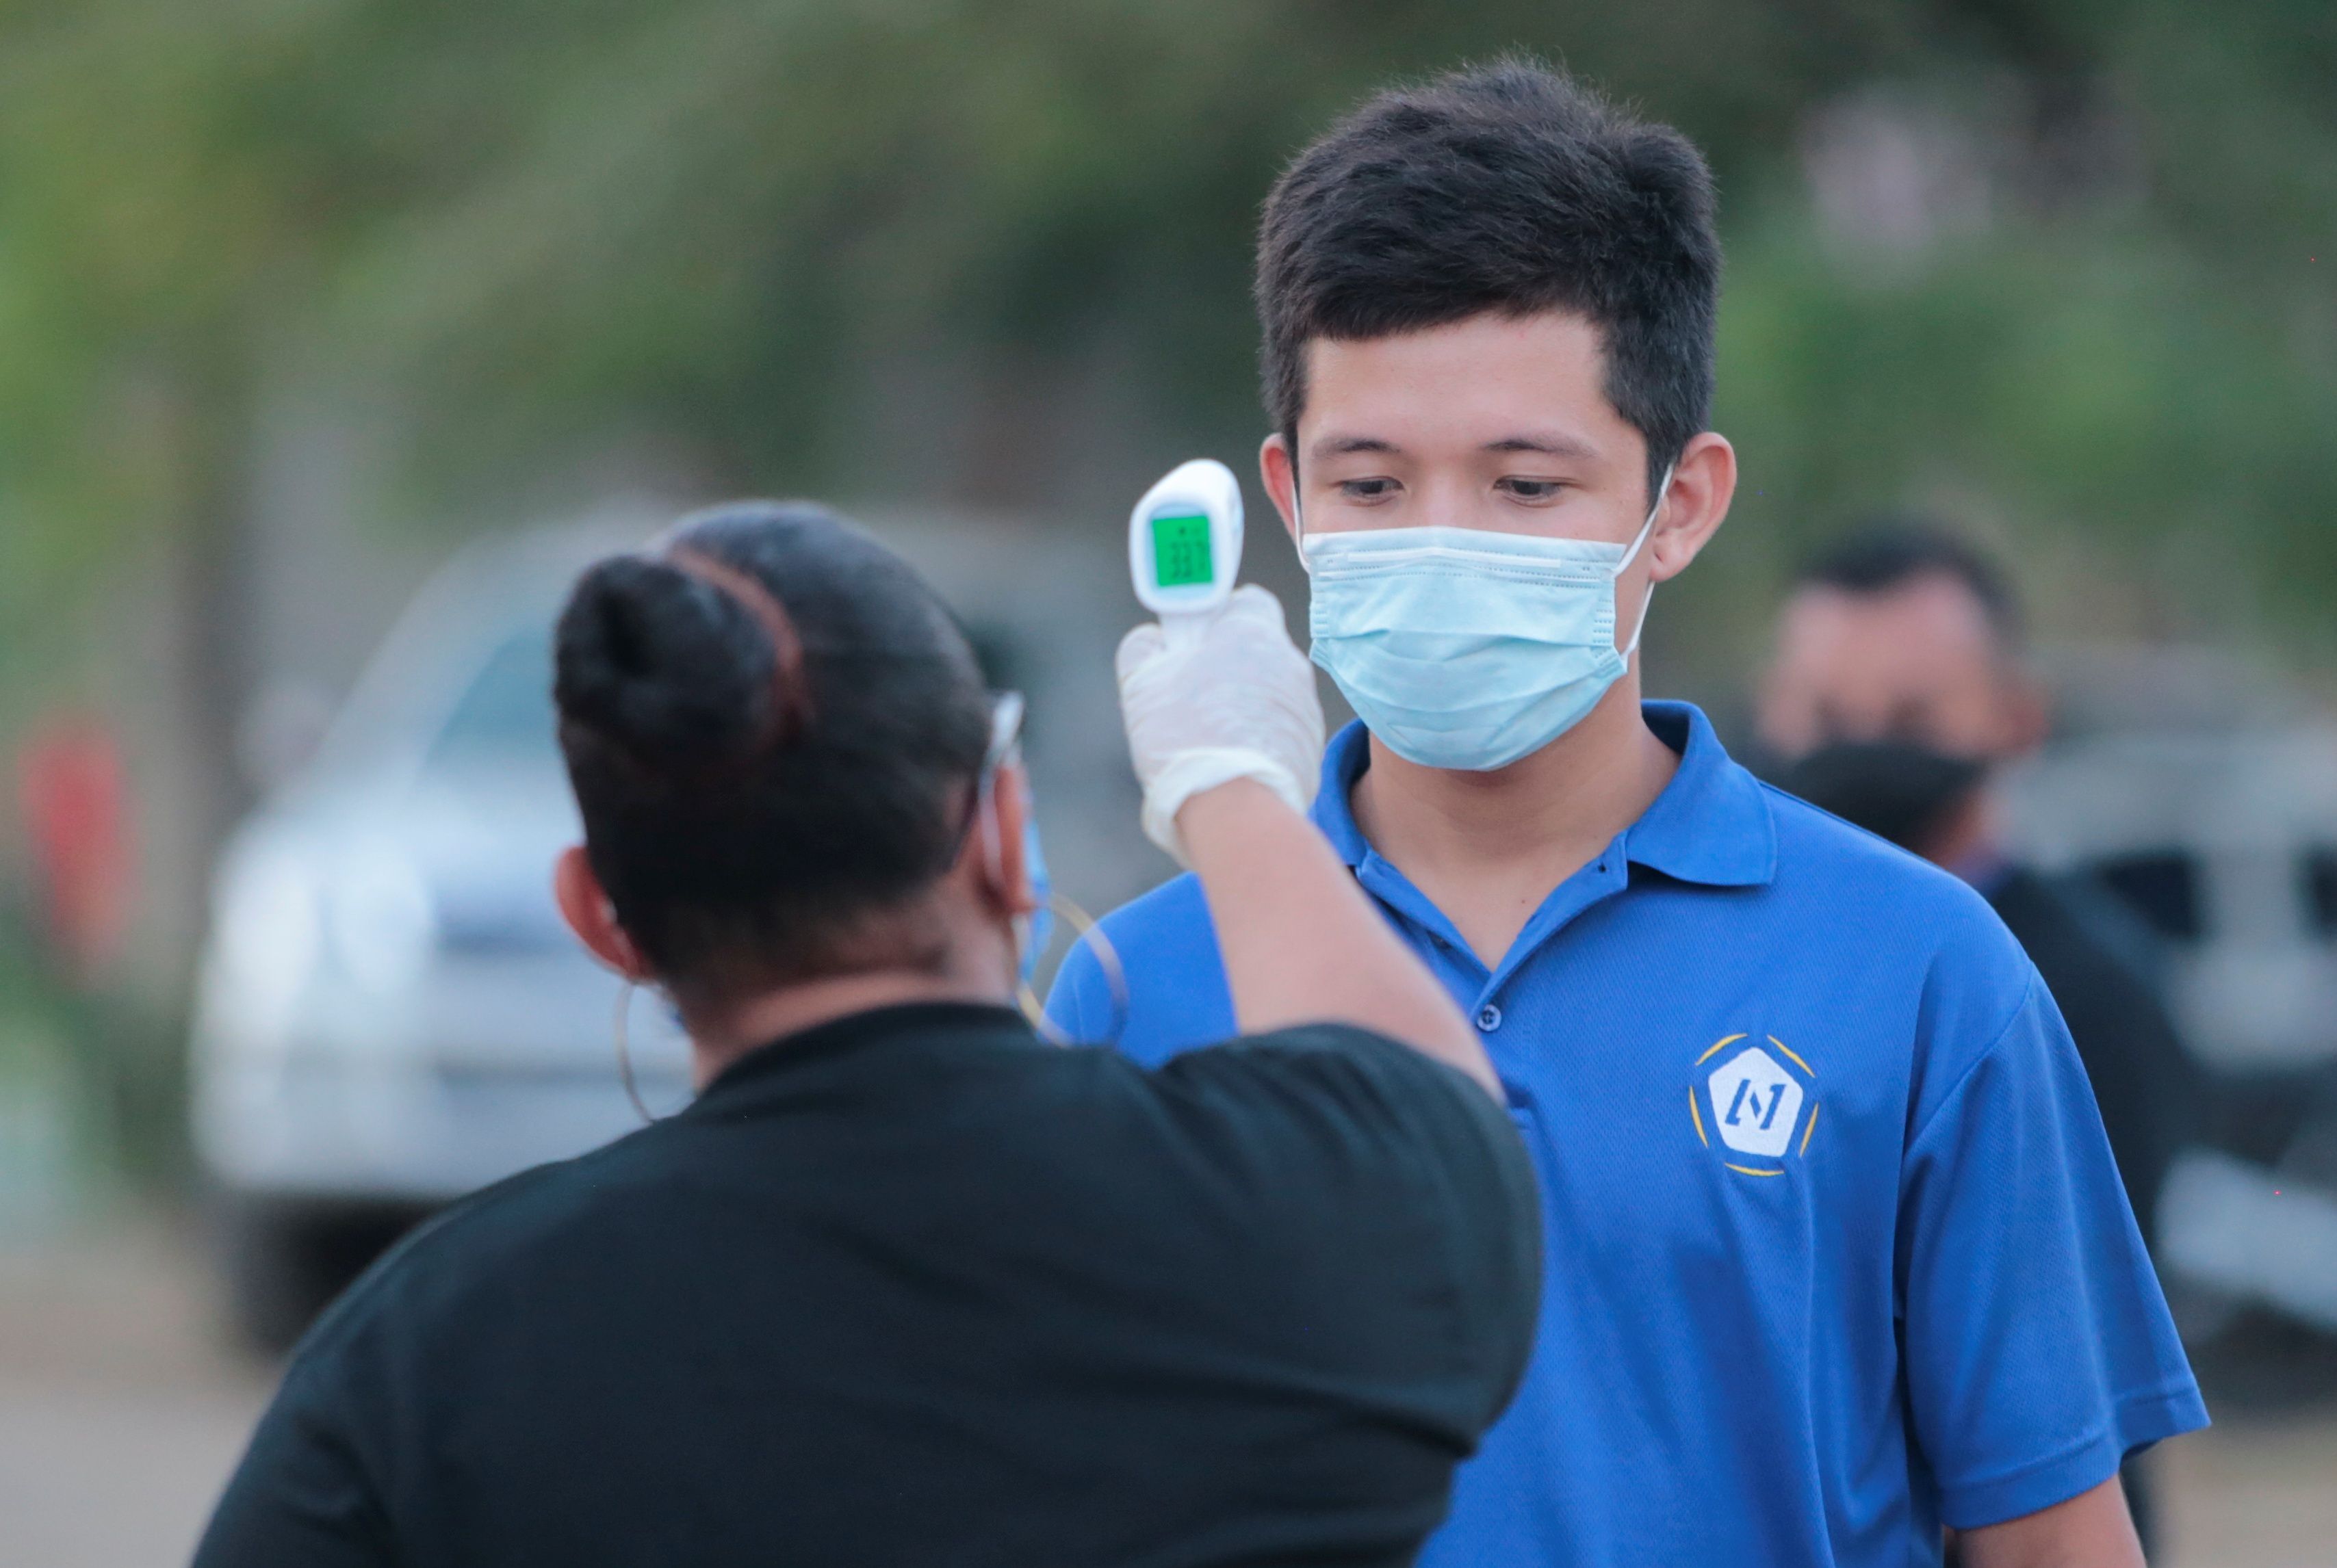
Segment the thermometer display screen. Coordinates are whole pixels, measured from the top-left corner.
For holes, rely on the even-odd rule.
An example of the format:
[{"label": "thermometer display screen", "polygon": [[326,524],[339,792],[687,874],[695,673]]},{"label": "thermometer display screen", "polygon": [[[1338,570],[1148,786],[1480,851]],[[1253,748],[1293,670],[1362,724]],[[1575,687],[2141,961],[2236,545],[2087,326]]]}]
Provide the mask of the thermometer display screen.
[{"label": "thermometer display screen", "polygon": [[1157,515],[1151,522],[1156,581],[1161,589],[1208,583],[1213,579],[1214,570],[1210,521],[1205,514]]}]

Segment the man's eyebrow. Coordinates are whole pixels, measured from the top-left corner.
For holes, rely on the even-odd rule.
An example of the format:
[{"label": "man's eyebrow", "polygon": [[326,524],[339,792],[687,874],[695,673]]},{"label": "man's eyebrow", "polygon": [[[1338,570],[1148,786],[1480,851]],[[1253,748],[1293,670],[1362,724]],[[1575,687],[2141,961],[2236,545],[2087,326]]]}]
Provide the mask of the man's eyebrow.
[{"label": "man's eyebrow", "polygon": [[1315,441],[1310,448],[1309,456],[1320,459],[1361,453],[1396,453],[1401,450],[1394,443],[1379,437],[1326,435]]},{"label": "man's eyebrow", "polygon": [[1590,460],[1598,455],[1595,448],[1575,437],[1552,433],[1512,435],[1486,443],[1482,450],[1491,453],[1531,453],[1565,459]]}]

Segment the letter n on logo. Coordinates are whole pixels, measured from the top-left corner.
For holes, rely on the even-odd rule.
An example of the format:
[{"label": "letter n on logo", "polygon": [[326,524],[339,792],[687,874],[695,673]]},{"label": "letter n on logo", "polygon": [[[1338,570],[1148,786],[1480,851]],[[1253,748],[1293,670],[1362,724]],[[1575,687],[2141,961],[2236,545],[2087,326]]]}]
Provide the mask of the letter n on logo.
[{"label": "letter n on logo", "polygon": [[1720,1140],[1732,1151],[1756,1156],[1777,1157],[1785,1154],[1799,1120],[1804,1096],[1804,1086],[1763,1048],[1753,1046],[1736,1054],[1710,1075],[1706,1085],[1713,1122]]}]

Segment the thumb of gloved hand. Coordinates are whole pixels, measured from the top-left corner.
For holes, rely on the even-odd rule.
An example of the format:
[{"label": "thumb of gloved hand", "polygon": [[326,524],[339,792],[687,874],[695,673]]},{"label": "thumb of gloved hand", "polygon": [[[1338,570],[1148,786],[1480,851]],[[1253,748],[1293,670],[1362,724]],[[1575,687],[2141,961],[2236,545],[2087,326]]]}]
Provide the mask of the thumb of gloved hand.
[{"label": "thumb of gloved hand", "polygon": [[1146,835],[1184,864],[1188,858],[1175,825],[1177,813],[1189,796],[1238,777],[1257,777],[1303,813],[1315,794],[1325,729],[1310,664],[1287,634],[1279,603],[1265,588],[1244,584],[1214,618],[1172,638],[1156,623],[1139,625],[1122,640],[1116,660],[1123,718],[1136,774],[1146,791],[1142,816]]}]

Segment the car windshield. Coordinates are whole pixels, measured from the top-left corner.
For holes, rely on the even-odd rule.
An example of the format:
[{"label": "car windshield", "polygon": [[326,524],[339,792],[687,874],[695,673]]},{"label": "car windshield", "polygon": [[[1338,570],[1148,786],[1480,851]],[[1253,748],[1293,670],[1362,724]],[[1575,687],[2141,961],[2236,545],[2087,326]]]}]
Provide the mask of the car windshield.
[{"label": "car windshield", "polygon": [[551,695],[552,675],[550,628],[538,627],[509,638],[496,648],[469,684],[431,745],[427,763],[434,767],[548,765],[556,763],[555,724]]}]

